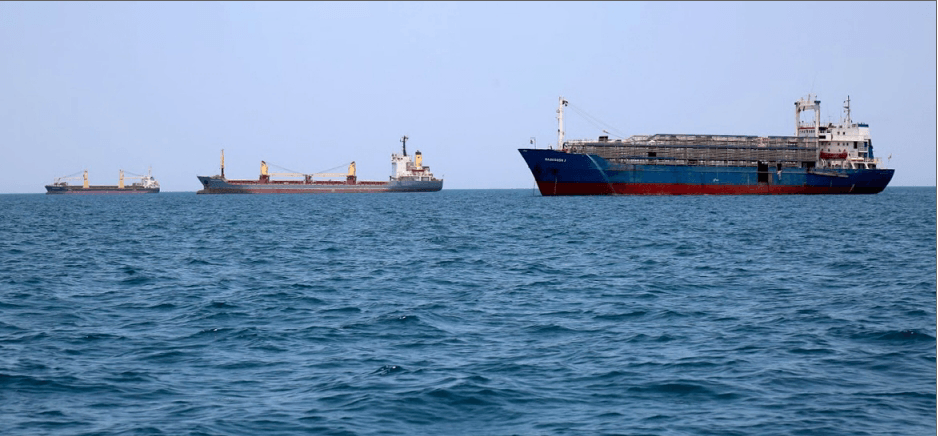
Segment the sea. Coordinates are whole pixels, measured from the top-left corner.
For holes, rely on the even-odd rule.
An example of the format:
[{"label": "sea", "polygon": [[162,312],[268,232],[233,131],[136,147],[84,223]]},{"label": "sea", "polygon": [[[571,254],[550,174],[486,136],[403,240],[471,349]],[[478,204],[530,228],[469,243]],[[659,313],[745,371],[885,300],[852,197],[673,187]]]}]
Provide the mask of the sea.
[{"label": "sea", "polygon": [[878,195],[541,197],[535,190],[445,190],[434,193],[283,195],[197,195],[191,192],[133,196],[0,195],[0,435],[936,435],[936,187],[890,187]]}]

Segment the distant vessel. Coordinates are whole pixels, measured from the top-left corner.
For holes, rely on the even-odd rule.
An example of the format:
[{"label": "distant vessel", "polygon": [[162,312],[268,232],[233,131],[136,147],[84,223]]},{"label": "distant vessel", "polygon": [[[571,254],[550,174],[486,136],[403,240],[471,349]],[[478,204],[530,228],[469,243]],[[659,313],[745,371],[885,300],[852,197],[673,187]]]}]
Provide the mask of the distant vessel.
[{"label": "distant vessel", "polygon": [[[160,192],[160,184],[151,176],[151,171],[145,176],[134,175],[126,177],[128,179],[136,179],[140,181],[125,186],[125,178],[123,170],[119,170],[119,178],[118,185],[89,185],[88,170],[85,170],[81,179],[76,174],[56,178],[53,184],[45,186],[48,194],[78,194],[82,195],[97,194],[152,194]],[[71,180],[83,180],[82,186],[67,184]]]},{"label": "distant vessel", "polygon": [[[247,194],[292,193],[308,194],[319,193],[366,193],[389,192],[424,192],[441,191],[444,180],[435,178],[428,167],[423,165],[421,152],[417,150],[413,157],[407,156],[406,143],[408,136],[401,138],[402,145],[402,154],[391,154],[392,171],[389,181],[358,181],[356,174],[355,162],[350,162],[347,173],[323,173],[305,174],[292,172],[282,173],[271,173],[266,161],[261,161],[260,177],[256,180],[230,180],[224,176],[224,149],[221,156],[221,174],[213,176],[197,176],[203,187],[197,194]],[[298,178],[293,180],[272,180],[272,176]],[[318,178],[344,178],[344,180],[314,180]]]},{"label": "distant vessel", "polygon": [[[580,140],[564,141],[563,109],[569,103],[561,97],[558,111],[558,149],[519,149],[534,177],[541,194],[547,196],[561,195],[722,194],[876,194],[886,188],[895,170],[883,168],[881,160],[874,157],[868,124],[853,122],[850,116],[850,99],[845,102],[846,117],[838,124],[820,125],[820,101],[810,96],[795,102],[795,136],[684,135],[676,134],[636,135],[623,140],[610,141],[608,136],[599,136],[598,140]],[[814,110],[814,123],[801,123],[801,111]]]}]

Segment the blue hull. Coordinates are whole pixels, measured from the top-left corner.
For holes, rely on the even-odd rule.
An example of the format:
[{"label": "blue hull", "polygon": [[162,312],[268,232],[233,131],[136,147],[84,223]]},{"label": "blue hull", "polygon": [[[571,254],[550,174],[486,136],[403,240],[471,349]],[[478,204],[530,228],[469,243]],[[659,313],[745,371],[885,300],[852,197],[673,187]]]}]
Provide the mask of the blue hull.
[{"label": "blue hull", "polygon": [[569,153],[555,150],[519,149],[537,183],[542,195],[608,195],[613,194],[650,195],[711,194],[875,194],[885,189],[895,172],[891,169],[814,169],[785,167],[780,172],[774,167],[764,167],[761,172],[758,167],[744,166],[713,166],[646,164],[613,164],[597,155]]}]

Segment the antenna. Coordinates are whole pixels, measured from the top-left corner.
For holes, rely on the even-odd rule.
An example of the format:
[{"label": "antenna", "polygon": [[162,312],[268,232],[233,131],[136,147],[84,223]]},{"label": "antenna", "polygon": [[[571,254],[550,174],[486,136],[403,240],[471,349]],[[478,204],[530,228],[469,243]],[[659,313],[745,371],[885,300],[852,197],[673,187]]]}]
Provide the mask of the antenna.
[{"label": "antenna", "polygon": [[558,127],[558,149],[563,149],[564,138],[565,132],[564,133],[563,114],[563,108],[569,103],[560,96],[559,99],[559,103],[557,111]]},{"label": "antenna", "polygon": [[846,101],[845,100],[845,105],[844,107],[846,111],[846,122],[848,125],[853,123],[852,122],[850,115],[850,99],[849,94]]}]

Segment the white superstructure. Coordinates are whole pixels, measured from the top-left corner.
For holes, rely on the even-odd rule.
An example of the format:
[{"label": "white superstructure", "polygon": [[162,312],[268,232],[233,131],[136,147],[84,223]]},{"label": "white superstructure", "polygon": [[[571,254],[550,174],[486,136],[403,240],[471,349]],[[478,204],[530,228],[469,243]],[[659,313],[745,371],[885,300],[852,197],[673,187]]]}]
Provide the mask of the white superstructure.
[{"label": "white superstructure", "polygon": [[[133,183],[133,186],[139,186],[148,189],[153,189],[161,187],[156,180],[152,175],[152,168],[148,168],[148,172],[146,176],[139,175],[129,176],[125,178],[131,179],[137,179],[140,181]],[[120,169],[119,178],[119,187],[124,189],[124,171]]]},{"label": "white superstructure", "polygon": [[416,151],[413,157],[407,156],[406,147],[407,136],[403,136],[400,141],[403,143],[402,150],[402,154],[391,154],[391,160],[392,168],[390,180],[395,181],[432,181],[436,180],[431,172],[429,167],[422,164],[422,155],[420,151]]},{"label": "white superstructure", "polygon": [[[838,124],[830,123],[822,126],[819,122],[820,101],[814,101],[812,105],[806,105],[804,98],[796,103],[796,131],[799,136],[818,137],[818,168],[872,169],[882,168],[882,161],[874,156],[869,126],[865,123],[855,123],[851,117],[850,101],[849,96],[844,104],[844,116]],[[815,119],[814,126],[805,125],[799,121],[800,111],[806,109],[815,109]],[[809,96],[809,100],[814,96]]]}]

